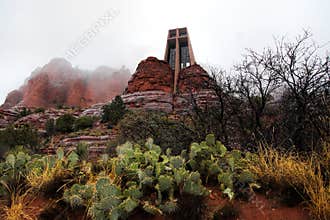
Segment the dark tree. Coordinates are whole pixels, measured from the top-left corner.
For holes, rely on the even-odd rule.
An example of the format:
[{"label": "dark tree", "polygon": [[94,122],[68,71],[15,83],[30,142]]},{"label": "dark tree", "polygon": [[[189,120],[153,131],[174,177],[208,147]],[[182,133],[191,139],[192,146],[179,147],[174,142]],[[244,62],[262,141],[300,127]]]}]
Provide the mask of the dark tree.
[{"label": "dark tree", "polygon": [[89,116],[84,116],[77,118],[74,123],[74,127],[73,125],[75,131],[82,130],[88,128],[92,128],[95,120],[93,117]]},{"label": "dark tree", "polygon": [[[268,70],[264,64],[259,60],[255,52],[251,51],[247,54],[244,58],[241,64],[235,66],[238,75],[237,77],[236,86],[237,92],[241,99],[246,103],[246,107],[250,113],[251,122],[250,123],[255,135],[258,135],[263,130],[262,119],[266,106],[273,98],[275,90],[279,87],[279,83],[276,74],[273,72]],[[263,56],[267,56],[267,51],[260,55]]]},{"label": "dark tree", "polygon": [[53,119],[48,119],[46,122],[45,126],[46,128],[46,132],[47,136],[52,136],[54,135],[56,130],[55,129],[55,120]]},{"label": "dark tree", "polygon": [[237,132],[238,122],[235,117],[241,114],[240,105],[241,101],[235,97],[234,86],[234,80],[230,73],[228,74],[221,68],[213,66],[205,66],[210,77],[207,87],[211,91],[210,95],[213,101],[209,104],[205,104],[202,106],[198,106],[196,98],[191,91],[191,103],[193,107],[190,115],[190,119],[193,125],[196,134],[198,134],[199,139],[202,140],[206,135],[211,133],[215,134],[217,138],[221,140],[226,144],[231,144],[236,141],[237,136],[229,135],[233,132]]},{"label": "dark tree", "polygon": [[303,148],[317,144],[319,140],[329,135],[329,103],[330,97],[329,90],[330,84],[329,61],[328,57],[322,58],[319,54],[321,48],[312,41],[310,32],[305,31],[303,35],[298,36],[293,42],[286,42],[284,39],[280,40],[276,40],[276,49],[268,49],[267,53],[263,54],[253,53],[254,57],[270,72],[278,78],[282,84],[282,89],[283,93],[282,100],[282,117],[284,131],[296,146]]},{"label": "dark tree", "polygon": [[188,146],[196,139],[195,134],[188,126],[181,122],[176,120],[170,119],[168,115],[162,112],[154,111],[132,111],[127,113],[123,119],[119,123],[118,129],[119,133],[119,138],[118,142],[122,143],[128,140],[142,144],[144,144],[146,139],[152,137],[156,144],[160,145],[164,152],[165,152],[167,148],[171,148],[173,154],[179,154],[183,150],[187,149]]},{"label": "dark tree", "polygon": [[12,149],[17,146],[22,146],[35,152],[38,150],[39,142],[39,136],[37,130],[32,127],[29,125],[22,125],[18,127],[10,126],[5,129],[0,131],[0,148],[8,149]]},{"label": "dark tree", "polygon": [[56,130],[56,131],[64,133],[68,133],[73,131],[73,126],[75,121],[75,117],[73,115],[69,114],[66,114],[60,117],[56,120],[56,126],[55,124]]},{"label": "dark tree", "polygon": [[126,107],[121,97],[120,96],[116,96],[114,100],[111,103],[111,104],[103,106],[103,110],[102,121],[103,123],[108,122],[110,126],[115,125],[124,117],[124,116],[127,111]]}]

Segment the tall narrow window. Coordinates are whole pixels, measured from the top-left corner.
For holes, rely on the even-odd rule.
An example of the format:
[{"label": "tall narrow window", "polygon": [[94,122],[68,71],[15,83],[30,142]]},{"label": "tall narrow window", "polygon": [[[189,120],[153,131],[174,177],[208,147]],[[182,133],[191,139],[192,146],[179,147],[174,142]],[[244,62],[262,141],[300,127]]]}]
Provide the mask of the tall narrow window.
[{"label": "tall narrow window", "polygon": [[180,50],[180,64],[181,68],[184,68],[190,65],[189,50],[187,45],[185,45],[181,47]]},{"label": "tall narrow window", "polygon": [[174,70],[175,68],[175,63],[176,53],[176,49],[174,48],[170,48],[169,53],[169,61],[168,61],[171,68],[172,69]]}]

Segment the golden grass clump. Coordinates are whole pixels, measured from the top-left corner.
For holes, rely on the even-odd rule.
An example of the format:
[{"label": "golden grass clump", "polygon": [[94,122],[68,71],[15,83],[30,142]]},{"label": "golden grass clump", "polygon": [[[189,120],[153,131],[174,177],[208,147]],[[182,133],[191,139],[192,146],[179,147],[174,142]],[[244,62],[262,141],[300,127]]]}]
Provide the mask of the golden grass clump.
[{"label": "golden grass clump", "polygon": [[25,213],[24,206],[22,203],[14,203],[9,207],[5,207],[4,210],[4,219],[11,220],[32,220],[33,218],[29,216],[29,215]]},{"label": "golden grass clump", "polygon": [[304,190],[307,195],[308,195],[309,199],[307,205],[310,211],[313,215],[319,219],[323,219],[325,220],[330,219],[330,182],[326,183],[321,173],[320,167],[318,167],[314,175],[310,177],[312,179],[307,179],[303,182],[305,182]]},{"label": "golden grass clump", "polygon": [[326,174],[328,179],[329,178],[330,180],[330,140],[329,142],[325,142],[323,145],[322,151],[317,155],[319,155],[317,159],[320,162],[321,168],[322,169],[324,170],[325,176]]},{"label": "golden grass clump", "polygon": [[284,189],[290,187],[294,188],[300,195],[305,196],[307,206],[313,216],[317,219],[330,219],[330,193],[329,170],[330,152],[329,147],[329,143],[326,143],[322,152],[316,153],[312,153],[307,157],[301,157],[298,153],[288,152],[284,152],[276,150],[267,146],[260,146],[258,154],[258,159],[250,163],[250,169],[257,177],[261,183],[275,186],[280,189]]},{"label": "golden grass clump", "polygon": [[302,159],[297,153],[289,152],[282,152],[271,148],[267,146],[260,146],[258,153],[258,159],[250,164],[250,170],[255,173],[260,181],[265,184],[272,184],[281,187],[291,186],[301,188],[301,189],[305,186],[304,181],[309,178],[309,176],[313,175],[313,169],[311,169],[311,163],[307,161]]},{"label": "golden grass clump", "polygon": [[33,220],[33,219],[29,213],[33,213],[33,210],[30,210],[29,205],[28,203],[32,201],[27,202],[26,198],[28,194],[28,191],[23,194],[13,192],[11,195],[11,201],[9,206],[4,206],[4,207],[1,214],[1,219],[12,220]]},{"label": "golden grass clump", "polygon": [[26,177],[26,178],[28,185],[35,189],[39,189],[38,190],[47,188],[49,186],[55,182],[60,179],[66,178],[69,174],[68,170],[66,169],[62,166],[62,162],[58,159],[53,167],[50,166],[49,161],[45,162],[45,165],[43,170],[37,169],[31,169],[28,173]]}]

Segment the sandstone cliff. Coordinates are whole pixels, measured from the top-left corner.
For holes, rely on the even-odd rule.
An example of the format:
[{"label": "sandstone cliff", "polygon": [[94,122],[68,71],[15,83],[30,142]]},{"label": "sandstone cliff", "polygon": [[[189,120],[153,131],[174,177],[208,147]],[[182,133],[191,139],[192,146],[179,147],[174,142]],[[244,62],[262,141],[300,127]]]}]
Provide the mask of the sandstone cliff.
[{"label": "sandstone cliff", "polygon": [[118,70],[107,67],[100,67],[93,71],[89,72],[72,67],[70,63],[66,60],[57,58],[52,60],[42,68],[35,70],[20,89],[13,91],[9,93],[4,104],[3,103],[2,108],[9,108],[19,104],[28,107],[55,107],[59,105],[70,106],[76,106],[85,107],[97,103],[108,101],[117,95],[120,95],[124,90],[130,75],[129,70],[125,68],[118,69]]},{"label": "sandstone cliff", "polygon": [[6,109],[16,105],[20,102],[22,101],[24,93],[20,90],[13,90],[15,91],[11,91],[7,96],[5,102],[1,107]]}]

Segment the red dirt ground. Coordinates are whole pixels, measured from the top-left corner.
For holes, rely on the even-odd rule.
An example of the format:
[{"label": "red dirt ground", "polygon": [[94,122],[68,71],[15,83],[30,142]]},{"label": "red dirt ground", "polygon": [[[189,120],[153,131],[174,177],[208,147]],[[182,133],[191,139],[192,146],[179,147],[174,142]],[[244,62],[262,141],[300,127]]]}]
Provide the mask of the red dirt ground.
[{"label": "red dirt ground", "polygon": [[[300,206],[294,207],[287,207],[274,200],[267,199],[265,195],[257,194],[251,197],[249,201],[234,201],[233,205],[239,212],[239,217],[232,219],[239,220],[307,220],[311,219],[309,212]],[[230,201],[227,199],[222,198],[220,190],[213,189],[209,197],[206,202],[208,207],[209,211],[214,211],[218,209]]]},{"label": "red dirt ground", "polygon": [[[233,205],[238,211],[239,215],[235,218],[228,218],[226,219],[239,220],[307,220],[311,219],[307,210],[300,206],[294,207],[287,207],[272,199],[267,199],[265,195],[260,194],[256,194],[248,201],[234,201]],[[219,189],[213,188],[210,195],[206,200],[207,207],[207,211],[210,217],[205,217],[205,219],[211,219],[212,213],[222,207],[226,204],[230,204],[227,198],[223,198]],[[28,206],[25,211],[32,219],[38,219],[38,216],[44,208],[50,206],[53,201],[47,199],[42,197],[38,197],[31,200],[27,203]],[[146,220],[169,220],[169,218],[161,216],[146,216],[142,213],[137,213],[137,214],[128,219],[137,220],[141,219]],[[71,213],[74,215],[68,217],[68,219],[76,219],[74,220],[84,219],[84,213]]]}]

